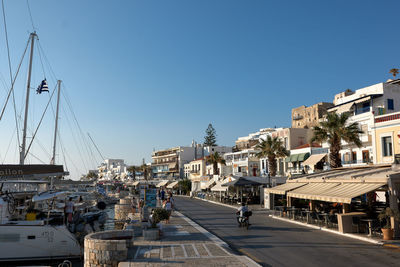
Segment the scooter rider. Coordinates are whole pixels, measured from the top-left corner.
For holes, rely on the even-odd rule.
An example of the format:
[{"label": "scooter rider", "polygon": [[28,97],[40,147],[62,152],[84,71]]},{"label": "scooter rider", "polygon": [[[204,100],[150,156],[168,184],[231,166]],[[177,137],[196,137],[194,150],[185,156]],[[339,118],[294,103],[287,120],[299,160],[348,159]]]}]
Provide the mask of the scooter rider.
[{"label": "scooter rider", "polygon": [[[240,207],[238,209],[236,213],[237,214],[240,216],[238,219],[246,217],[248,221],[249,226],[250,225],[249,218],[249,216],[245,216],[245,214],[249,211],[247,205],[243,202],[242,202]],[[240,225],[240,222],[239,223]]]}]

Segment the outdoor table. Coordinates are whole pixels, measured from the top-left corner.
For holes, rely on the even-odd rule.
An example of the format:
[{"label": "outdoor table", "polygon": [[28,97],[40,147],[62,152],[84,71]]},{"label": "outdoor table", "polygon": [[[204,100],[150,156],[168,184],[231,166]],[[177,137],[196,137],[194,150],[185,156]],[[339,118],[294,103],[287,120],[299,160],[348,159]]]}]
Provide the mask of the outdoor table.
[{"label": "outdoor table", "polygon": [[310,222],[310,215],[311,211],[309,210],[305,210],[302,212],[306,213],[306,221],[308,225]]},{"label": "outdoor table", "polygon": [[292,206],[293,207],[287,207],[287,217],[290,218],[292,217],[294,220],[295,216],[295,212],[297,208]]},{"label": "outdoor table", "polygon": [[372,223],[374,220],[375,219],[368,218],[366,219],[362,219],[360,220],[368,223],[368,227],[369,231],[368,236],[371,237],[372,235]]},{"label": "outdoor table", "polygon": [[278,209],[280,213],[280,217],[282,217],[282,214],[284,206],[275,206],[275,208],[277,211]]}]

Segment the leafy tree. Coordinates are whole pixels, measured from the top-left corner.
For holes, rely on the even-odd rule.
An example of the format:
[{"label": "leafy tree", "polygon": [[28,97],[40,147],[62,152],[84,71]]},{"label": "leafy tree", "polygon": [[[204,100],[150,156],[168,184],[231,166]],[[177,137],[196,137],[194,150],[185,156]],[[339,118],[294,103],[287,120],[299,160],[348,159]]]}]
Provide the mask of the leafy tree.
[{"label": "leafy tree", "polygon": [[261,141],[255,148],[261,150],[256,155],[258,158],[262,158],[267,157],[268,161],[268,167],[270,176],[275,176],[277,171],[277,158],[282,157],[288,156],[290,154],[289,153],[283,145],[281,141],[276,137],[272,138],[272,137],[268,135],[266,140]]},{"label": "leafy tree", "polygon": [[183,194],[187,195],[191,190],[191,181],[188,179],[182,179],[184,180],[180,180],[178,184],[179,185],[182,192],[182,194]]},{"label": "leafy tree", "polygon": [[216,141],[216,131],[212,125],[211,122],[208,126],[208,128],[206,130],[206,134],[204,142],[204,146],[217,146]]},{"label": "leafy tree", "polygon": [[399,75],[399,69],[397,68],[393,68],[388,72],[392,74],[395,79],[398,73]]},{"label": "leafy tree", "polygon": [[330,152],[329,156],[331,168],[337,168],[342,166],[341,159],[339,153],[342,147],[341,142],[343,140],[350,144],[353,143],[360,148],[362,145],[360,138],[360,134],[364,133],[359,128],[358,123],[354,122],[346,126],[348,119],[350,115],[347,113],[342,113],[341,115],[334,113],[328,113],[325,121],[321,122],[319,126],[314,126],[314,134],[310,142],[318,141],[316,142],[327,142],[330,146]]},{"label": "leafy tree", "polygon": [[128,172],[132,173],[133,177],[133,180],[136,180],[136,172],[139,171],[140,171],[140,167],[132,165],[131,167],[130,165],[127,169]]},{"label": "leafy tree", "polygon": [[214,152],[216,153],[210,154],[210,155],[206,157],[206,163],[214,165],[213,166],[213,174],[215,175],[219,174],[218,167],[218,163],[225,165],[226,162],[225,162],[224,158],[220,156],[218,152]]}]

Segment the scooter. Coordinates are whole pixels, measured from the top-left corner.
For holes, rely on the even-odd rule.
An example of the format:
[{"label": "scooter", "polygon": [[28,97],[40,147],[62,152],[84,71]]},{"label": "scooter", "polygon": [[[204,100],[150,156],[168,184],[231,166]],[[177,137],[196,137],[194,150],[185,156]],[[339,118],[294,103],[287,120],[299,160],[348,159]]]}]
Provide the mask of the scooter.
[{"label": "scooter", "polygon": [[[248,211],[244,213],[244,216],[238,216],[237,218],[238,226],[241,227],[246,227],[244,228],[248,229],[250,224],[249,223],[249,218],[252,214],[252,212],[250,211]],[[239,212],[235,213],[238,215],[241,213]]]}]

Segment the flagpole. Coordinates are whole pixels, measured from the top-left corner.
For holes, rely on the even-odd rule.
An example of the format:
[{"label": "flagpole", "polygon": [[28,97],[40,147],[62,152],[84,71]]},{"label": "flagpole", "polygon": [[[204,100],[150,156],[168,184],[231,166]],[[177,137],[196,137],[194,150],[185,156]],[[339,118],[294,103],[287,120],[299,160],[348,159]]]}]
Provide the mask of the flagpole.
[{"label": "flagpole", "polygon": [[25,154],[26,144],[26,134],[27,128],[28,110],[30,91],[30,86],[31,78],[32,66],[34,47],[34,41],[37,36],[36,32],[34,32],[30,34],[31,43],[30,58],[28,72],[27,86],[26,97],[25,111],[23,132],[22,143],[20,153],[20,165],[24,165]]},{"label": "flagpole", "polygon": [[53,152],[53,156],[51,160],[51,164],[53,165],[55,164],[56,148],[56,142],[58,127],[59,108],[60,94],[61,80],[59,80],[57,81],[58,85],[58,89],[57,104],[56,112],[55,129],[54,135]]}]

